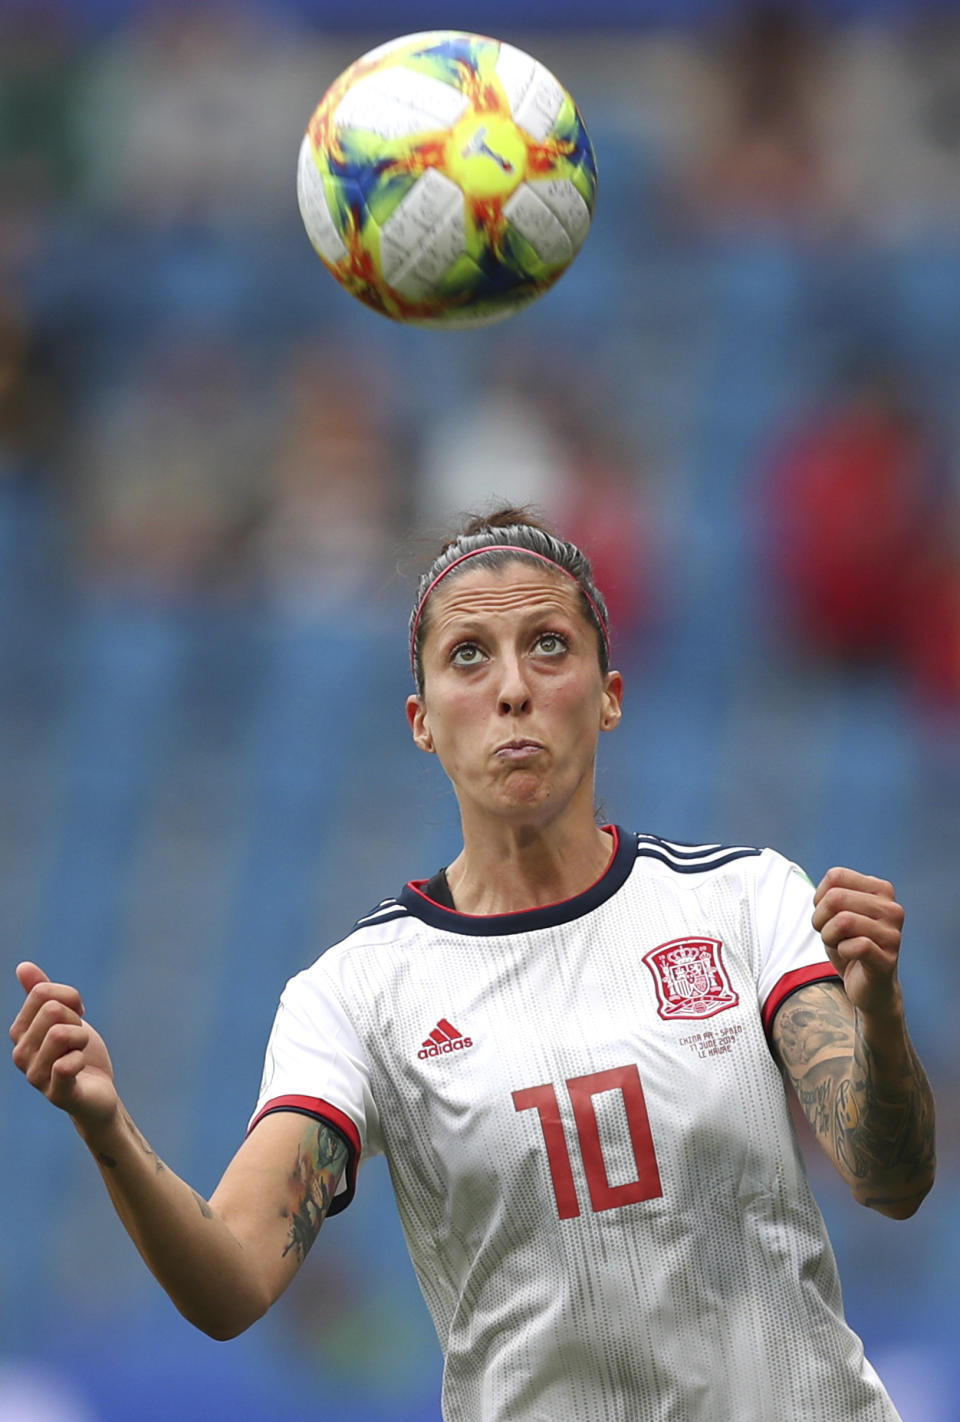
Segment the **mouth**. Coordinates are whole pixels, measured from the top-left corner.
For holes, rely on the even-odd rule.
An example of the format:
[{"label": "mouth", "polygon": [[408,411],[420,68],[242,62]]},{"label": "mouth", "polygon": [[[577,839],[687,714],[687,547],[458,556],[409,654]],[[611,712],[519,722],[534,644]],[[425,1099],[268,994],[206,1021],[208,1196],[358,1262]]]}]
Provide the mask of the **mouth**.
[{"label": "mouth", "polygon": [[544,746],[535,740],[525,739],[516,739],[504,743],[495,750],[494,754],[497,758],[511,760],[528,758],[544,750]]}]

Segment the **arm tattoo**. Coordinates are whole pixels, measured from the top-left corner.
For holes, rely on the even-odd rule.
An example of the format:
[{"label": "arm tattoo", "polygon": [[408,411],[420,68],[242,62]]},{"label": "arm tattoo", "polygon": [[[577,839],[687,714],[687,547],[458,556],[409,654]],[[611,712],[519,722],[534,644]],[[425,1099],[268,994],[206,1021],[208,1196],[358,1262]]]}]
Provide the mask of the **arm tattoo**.
[{"label": "arm tattoo", "polygon": [[836,1104],[836,1136],[839,1156],[848,1174],[871,1189],[894,1189],[888,1194],[868,1197],[867,1203],[888,1204],[892,1198],[910,1198],[926,1192],[920,1187],[931,1178],[935,1164],[933,1103],[922,1067],[909,1040],[895,1075],[881,1080],[875,1052],[858,1025],[851,1074],[838,1085]]},{"label": "arm tattoo", "polygon": [[785,1001],[775,1020],[775,1032],[781,1057],[794,1081],[818,1059],[823,1057],[846,1058],[852,1049],[853,1021],[841,989],[821,983],[816,983],[795,993]]},{"label": "arm tattoo", "polygon": [[[146,1140],[128,1113],[124,1110],[122,1119],[124,1124],[128,1128],[136,1143],[146,1156],[153,1162],[156,1173],[161,1173],[166,1167],[159,1157]],[[99,1164],[110,1170],[116,1169],[118,1163],[115,1158],[106,1153],[96,1152],[95,1157]]]},{"label": "arm tattoo", "polygon": [[124,1122],[142,1150],[153,1161],[156,1173],[161,1173],[166,1167],[157,1154],[149,1144],[128,1113],[124,1111],[123,1116]]},{"label": "arm tattoo", "polygon": [[[124,1112],[123,1120],[133,1135],[135,1140],[142,1151],[154,1164],[155,1171],[159,1174],[167,1168],[139,1130],[128,1113]],[[211,1219],[215,1216],[210,1205],[196,1190],[192,1190],[192,1194],[204,1219]],[[116,1159],[105,1153],[96,1153],[96,1160],[107,1169],[112,1170],[116,1169],[118,1163]]]},{"label": "arm tattoo", "polygon": [[195,1190],[192,1190],[193,1196],[203,1217],[209,1219],[213,1218],[214,1213],[208,1202]]},{"label": "arm tattoo", "polygon": [[933,1101],[924,1071],[905,1032],[903,1046],[881,1058],[876,1046],[867,1039],[862,1020],[853,1010],[838,984],[818,983],[802,989],[786,1000],[774,1021],[774,1041],[780,1060],[790,1077],[813,1132],[859,1199],[876,1208],[903,1206],[922,1198],[932,1180],[935,1162]]},{"label": "arm tattoo", "polygon": [[293,1249],[299,1263],[303,1262],[313,1243],[331,1203],[348,1158],[348,1148],[337,1134],[322,1122],[311,1124],[304,1133],[298,1148],[296,1161],[289,1177],[292,1206],[284,1212],[290,1223],[289,1240],[283,1251],[284,1256]]}]

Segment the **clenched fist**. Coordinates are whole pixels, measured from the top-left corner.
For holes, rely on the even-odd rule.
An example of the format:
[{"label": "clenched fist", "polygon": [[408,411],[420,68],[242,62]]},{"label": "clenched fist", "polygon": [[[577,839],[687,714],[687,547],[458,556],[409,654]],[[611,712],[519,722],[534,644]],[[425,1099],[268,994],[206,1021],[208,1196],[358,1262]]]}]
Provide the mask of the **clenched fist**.
[{"label": "clenched fist", "polygon": [[841,976],[847,997],[858,1010],[870,1016],[885,1017],[897,1015],[903,1008],[897,972],[904,912],[890,883],[846,868],[831,868],[815,890],[813,925],[820,933],[831,961]]},{"label": "clenched fist", "polygon": [[116,1113],[118,1100],[110,1058],[102,1038],[85,1020],[81,994],[72,986],[52,982],[37,965],[24,961],[15,971],[27,997],[9,1032],[14,1043],[13,1060],[31,1084],[55,1105],[69,1113],[81,1127],[107,1124]]}]

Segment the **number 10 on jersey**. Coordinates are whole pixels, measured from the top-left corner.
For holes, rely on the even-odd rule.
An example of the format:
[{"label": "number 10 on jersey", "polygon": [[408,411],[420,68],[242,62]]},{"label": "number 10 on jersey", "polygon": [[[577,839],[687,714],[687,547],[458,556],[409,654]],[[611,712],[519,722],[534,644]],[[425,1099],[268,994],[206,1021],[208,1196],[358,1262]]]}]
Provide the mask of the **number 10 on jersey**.
[{"label": "number 10 on jersey", "polygon": [[[569,1079],[565,1083],[573,1111],[579,1148],[594,1213],[662,1196],[662,1189],[641,1081],[635,1064]],[[548,1084],[512,1092],[516,1112],[537,1109],[560,1219],[575,1218],[581,1213],[555,1087]],[[634,1180],[611,1186],[608,1179],[593,1100],[597,1094],[615,1090],[621,1091],[637,1175]]]}]

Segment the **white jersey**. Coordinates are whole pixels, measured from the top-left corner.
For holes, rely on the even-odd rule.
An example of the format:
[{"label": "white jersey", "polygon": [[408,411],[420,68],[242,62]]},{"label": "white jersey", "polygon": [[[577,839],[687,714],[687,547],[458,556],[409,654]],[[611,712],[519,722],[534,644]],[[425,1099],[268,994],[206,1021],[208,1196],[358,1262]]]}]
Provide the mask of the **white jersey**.
[{"label": "white jersey", "polygon": [[449,1422],[896,1422],[896,1412],[843,1315],[835,1261],[803,1168],[780,1075],[765,1036],[778,1006],[796,987],[836,976],[811,925],[812,890],[803,872],[772,850],[685,846],[614,829],[615,852],[603,877],[586,892],[561,904],[492,917],[462,915],[427,898],[415,883],[383,903],[285,988],[270,1041],[256,1119],[277,1108],[304,1111],[332,1124],[350,1145],[350,1165],[330,1213],[349,1204],[360,1159],[386,1154],[413,1265],[444,1351],[443,1411]]}]

